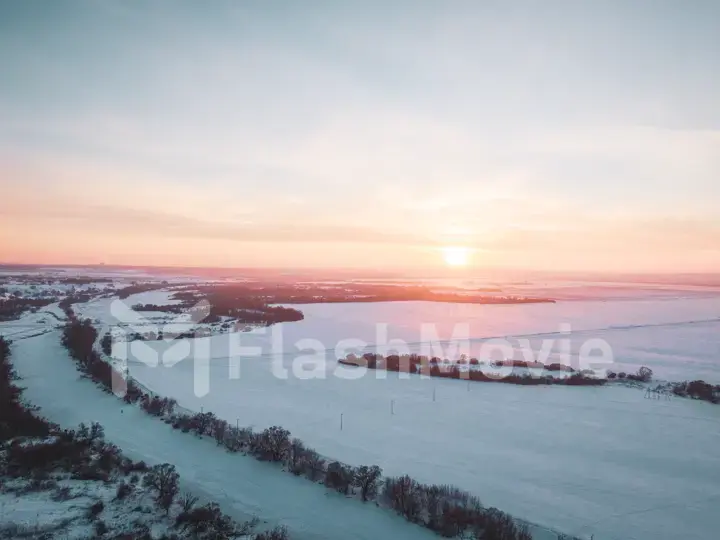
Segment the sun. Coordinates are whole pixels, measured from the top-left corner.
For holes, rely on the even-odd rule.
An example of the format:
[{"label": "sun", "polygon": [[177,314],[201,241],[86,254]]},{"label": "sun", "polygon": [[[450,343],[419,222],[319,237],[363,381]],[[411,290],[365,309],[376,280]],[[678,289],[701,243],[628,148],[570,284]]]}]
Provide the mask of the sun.
[{"label": "sun", "polygon": [[442,248],[442,251],[444,260],[447,265],[453,267],[461,267],[467,265],[470,252],[468,248],[459,246],[450,246]]}]

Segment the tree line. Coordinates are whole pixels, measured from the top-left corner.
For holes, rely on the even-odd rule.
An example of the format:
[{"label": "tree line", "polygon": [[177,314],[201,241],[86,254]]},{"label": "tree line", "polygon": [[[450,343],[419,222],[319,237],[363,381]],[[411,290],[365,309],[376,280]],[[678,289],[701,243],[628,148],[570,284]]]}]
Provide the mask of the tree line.
[{"label": "tree line", "polygon": [[[176,429],[202,437],[212,438],[228,452],[252,456],[259,460],[278,464],[291,474],[304,477],[339,493],[390,508],[409,521],[428,528],[440,535],[448,538],[457,537],[491,540],[530,540],[531,536],[526,527],[517,523],[511,516],[497,509],[483,506],[477,498],[456,487],[423,484],[407,476],[383,477],[381,468],[375,464],[355,467],[333,460],[328,460],[296,438],[286,429],[276,425],[257,433],[250,428],[233,425],[209,412],[193,414],[177,413],[175,400],[145,393],[131,379],[127,379],[124,399],[125,403],[139,405],[146,413],[159,418]],[[88,321],[73,320],[68,323],[64,332],[63,342],[79,367],[107,391],[112,391],[113,369],[91,350],[98,333]],[[107,368],[88,367],[98,362],[104,364]]]},{"label": "tree line", "polygon": [[537,362],[511,361],[500,361],[489,364],[491,368],[498,369],[506,367],[531,369],[538,368],[548,371],[565,371],[573,373],[566,377],[555,377],[551,375],[539,375],[524,373],[497,374],[480,369],[481,363],[476,359],[461,359],[456,362],[451,362],[435,357],[430,358],[416,354],[383,356],[375,353],[365,353],[361,357],[351,354],[344,359],[339,359],[338,363],[350,366],[429,376],[438,378],[459,379],[476,382],[492,382],[523,385],[540,385],[599,386],[607,383],[606,379],[588,376],[580,372],[576,372],[572,367],[556,363],[547,365]]},{"label": "tree line", "polygon": [[29,310],[34,311],[53,302],[53,299],[49,299],[45,298],[41,299],[33,298],[10,298],[6,299],[0,299],[0,321],[5,321],[17,319],[25,312]]}]

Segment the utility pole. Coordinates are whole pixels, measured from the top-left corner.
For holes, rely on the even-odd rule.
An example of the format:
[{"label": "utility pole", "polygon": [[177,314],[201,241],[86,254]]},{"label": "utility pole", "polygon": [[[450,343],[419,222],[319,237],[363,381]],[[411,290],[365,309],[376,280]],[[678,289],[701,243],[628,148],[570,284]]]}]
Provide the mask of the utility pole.
[{"label": "utility pole", "polygon": [[433,392],[432,399],[434,403],[436,400],[436,388],[437,387],[433,386]]},{"label": "utility pole", "polygon": [[391,415],[394,415],[394,400],[391,400]]},{"label": "utility pole", "polygon": [[343,428],[343,413],[340,413],[340,429],[342,432]]}]

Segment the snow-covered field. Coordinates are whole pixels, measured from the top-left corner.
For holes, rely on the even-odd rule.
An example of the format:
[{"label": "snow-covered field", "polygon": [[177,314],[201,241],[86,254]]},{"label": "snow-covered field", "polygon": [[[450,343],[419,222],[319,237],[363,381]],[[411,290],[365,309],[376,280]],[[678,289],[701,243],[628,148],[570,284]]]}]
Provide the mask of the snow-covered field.
[{"label": "snow-covered field", "polygon": [[[240,355],[286,353],[292,357],[319,349],[326,350],[325,359],[330,364],[348,352],[375,351],[389,353],[408,351],[453,359],[463,350],[452,346],[451,338],[468,337],[468,356],[479,356],[482,345],[490,339],[505,339],[516,349],[515,360],[526,359],[520,349],[521,340],[527,340],[535,358],[547,363],[559,361],[563,340],[569,341],[571,365],[580,368],[579,353],[583,345],[593,340],[605,340],[612,351],[612,364],[599,363],[588,366],[594,369],[633,372],[643,365],[652,368],[657,379],[670,380],[702,379],[716,384],[720,383],[720,297],[700,299],[560,302],[556,304],[500,305],[451,304],[427,302],[404,302],[295,305],[306,315],[303,321],[281,324],[247,333],[225,334],[193,341],[196,348],[207,347],[210,357],[220,359]],[[108,320],[110,299],[101,299],[78,307],[82,315],[102,321]],[[544,340],[553,341],[549,356],[544,360],[540,354]],[[240,352],[245,348],[260,347],[256,352]],[[151,345],[163,349],[169,344],[159,343]]]},{"label": "snow-covered field", "polygon": [[57,302],[43,307],[34,313],[28,312],[24,314],[21,318],[15,320],[5,321],[0,323],[0,335],[10,340],[16,341],[23,339],[28,339],[49,332],[55,327],[64,323],[66,316],[64,312],[59,308]]},{"label": "snow-covered field", "polygon": [[[440,339],[438,356],[452,356],[452,349],[443,340],[460,336],[466,323],[472,348],[490,338],[527,339],[537,352],[543,339],[570,339],[573,358],[587,339],[604,339],[614,354],[613,371],[635,372],[642,364],[653,368],[656,378],[675,381],[699,378],[720,384],[720,298],[711,292],[677,297],[561,302],[554,304],[482,305],[411,302],[302,305],[306,320],[272,326],[265,334],[239,332],[183,342],[138,342],[138,351],[174,349],[172,367],[130,362],[130,374],[158,394],[175,397],[184,408],[213,412],[231,422],[260,428],[280,424],[324,455],[355,465],[378,464],[386,474],[408,474],[423,482],[454,484],[482,497],[483,502],[545,527],[586,538],[651,540],[715,538],[720,522],[716,510],[720,495],[720,406],[684,399],[646,399],[642,389],[616,385],[601,387],[532,387],[407,377],[371,371],[357,379],[363,371],[336,365],[338,341],[352,338],[367,343],[369,351],[381,343],[384,330],[393,347],[405,343],[412,352],[422,352],[428,336]],[[213,445],[175,431],[133,409],[119,416],[117,401],[78,377],[54,333],[17,341],[15,360],[28,386],[27,399],[47,408],[50,418],[62,423],[98,420],[106,426],[107,437],[137,459],[174,462],[188,483],[234,510],[239,520],[255,512],[288,526],[300,538],[421,538],[428,533],[363,505],[326,494],[323,489],[261,464],[219,452]],[[109,315],[112,298],[74,306],[80,314],[97,320],[105,329],[116,322]],[[209,353],[209,394],[196,397],[195,384],[204,367],[192,359],[192,351],[206,346]],[[323,363],[297,364],[297,356],[319,345],[327,349]],[[312,379],[294,374],[293,367],[320,371],[326,376]],[[342,516],[329,524],[320,514]],[[345,521],[355,536],[339,531]],[[570,325],[570,333],[558,333],[562,324]]]},{"label": "snow-covered field", "polygon": [[[123,500],[116,499],[120,478],[108,482],[70,479],[67,474],[60,474],[51,480],[45,480],[45,487],[39,488],[26,478],[6,480],[0,491],[0,536],[4,538],[60,538],[64,540],[80,540],[99,537],[96,527],[101,523],[115,534],[128,533],[142,524],[157,536],[166,535],[173,533],[174,517],[154,510],[153,494],[139,482],[133,488],[131,493]],[[91,506],[100,502],[104,505],[97,519],[88,519],[88,511]]]},{"label": "snow-covered field", "polygon": [[[328,353],[324,379],[307,380],[292,374],[296,340],[313,337],[332,348],[339,339],[354,338],[376,343],[376,322],[387,323],[388,336],[419,344],[421,323],[435,323],[440,338],[449,338],[456,323],[468,322],[474,339],[525,335],[539,341],[541,334],[556,332],[560,323],[571,323],[574,351],[585,338],[606,338],[618,361],[612,368],[634,370],[641,365],[651,366],[659,377],[674,380],[700,378],[720,383],[720,301],[716,298],[692,299],[577,302],[515,306],[481,306],[426,303],[302,305],[305,321],[280,325],[284,340],[281,357],[240,355],[240,378],[231,378],[239,361],[228,358],[239,346],[263,345],[267,353],[273,335],[256,336],[242,333],[210,338],[210,393],[199,399],[194,392],[196,373],[192,360],[181,361],[170,368],[131,363],[131,374],[154,391],[177,398],[183,407],[214,412],[231,422],[262,428],[275,424],[283,425],[323,454],[354,464],[379,464],[387,474],[408,474],[424,482],[452,483],[479,495],[485,502],[540,525],[596,540],[613,539],[712,538],[720,525],[715,509],[720,498],[720,408],[707,403],[675,398],[669,401],[645,399],[643,390],[619,386],[596,388],[524,387],[417,378],[402,379],[391,373],[383,380],[372,370],[358,380],[348,379],[359,371],[337,366]],[[278,378],[279,364],[290,372],[287,378]]]},{"label": "snow-covered field", "polygon": [[125,300],[126,303],[131,306],[137,304],[173,305],[179,304],[183,301],[171,298],[176,291],[168,290],[154,290],[135,294],[128,296]]}]

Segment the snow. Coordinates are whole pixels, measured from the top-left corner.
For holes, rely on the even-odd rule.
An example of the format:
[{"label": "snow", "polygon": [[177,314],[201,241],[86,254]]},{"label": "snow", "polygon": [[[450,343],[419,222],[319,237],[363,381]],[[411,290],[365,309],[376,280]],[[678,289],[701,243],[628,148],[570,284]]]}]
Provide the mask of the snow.
[{"label": "snow", "polygon": [[[626,387],[587,388],[525,387],[440,380],[402,379],[391,373],[385,381],[370,375],[355,381],[330,376],[325,380],[277,379],[271,372],[269,363],[253,359],[242,363],[240,380],[228,380],[228,364],[213,363],[209,395],[201,399],[193,395],[191,363],[181,362],[168,369],[133,365],[131,373],[159,393],[176,397],[183,407],[214,412],[228,421],[254,425],[258,429],[279,423],[322,453],[354,465],[379,464],[387,474],[408,474],[424,482],[452,483],[479,495],[484,502],[539,524],[575,534],[596,534],[595,538],[708,538],[718,525],[712,497],[720,497],[720,408],[706,403],[676,398],[669,402],[644,399],[644,391]],[[343,431],[338,427],[343,413]],[[627,515],[644,509],[647,513]]]},{"label": "snow", "polygon": [[[454,322],[467,321],[478,338],[510,335],[552,333],[560,322],[572,322],[574,340],[601,336],[610,342],[620,363],[612,366],[647,364],[664,376],[682,379],[700,376],[717,382],[720,370],[717,339],[720,309],[717,298],[702,299],[583,302],[513,306],[476,306],[420,303],[300,305],[306,316],[304,322],[283,324],[284,356],[242,356],[239,378],[231,378],[230,354],[240,345],[268,344],[273,337],[240,333],[209,338],[211,353],[208,395],[195,396],[195,367],[190,359],[181,361],[169,368],[130,363],[131,375],[159,394],[175,397],[184,408],[214,412],[224,419],[260,429],[278,423],[323,454],[354,465],[377,464],[388,474],[409,474],[421,481],[454,484],[480,496],[483,501],[542,526],[597,540],[612,539],[712,538],[720,525],[715,508],[720,496],[720,407],[680,398],[664,401],[644,399],[644,390],[614,385],[598,388],[524,387],[408,377],[371,371],[357,380],[348,379],[361,371],[336,365],[330,353],[320,368],[325,378],[308,380],[292,375],[295,340],[313,336],[332,346],[340,338],[357,337],[373,342],[375,321],[388,322],[389,335],[417,341],[421,321],[437,321],[441,336],[449,337]],[[277,378],[278,364],[290,372],[287,378]],[[148,344],[161,350],[167,343]]]},{"label": "snow", "polygon": [[[635,372],[643,365],[652,368],[657,379],[676,381],[691,379],[702,379],[716,384],[720,383],[720,297],[703,299],[565,302],[554,304],[511,305],[481,305],[408,302],[330,304],[314,304],[294,306],[304,312],[305,320],[279,324],[250,332],[224,334],[190,341],[194,348],[207,347],[212,358],[222,359],[238,354],[242,347],[260,347],[262,354],[281,352],[303,354],[309,347],[326,349],[325,360],[331,363],[350,352],[363,353],[358,348],[336,349],[345,339],[357,340],[367,345],[364,350],[392,354],[406,346],[408,351],[455,359],[462,350],[454,349],[449,339],[463,336],[463,325],[467,325],[468,356],[480,356],[482,345],[492,338],[506,339],[515,349],[515,360],[526,359],[520,349],[523,340],[527,340],[534,358],[546,364],[561,361],[562,340],[569,340],[570,364],[575,368]],[[606,341],[612,352],[612,363],[581,363],[579,353],[585,344],[598,339]],[[90,309],[94,302],[82,308],[99,320],[109,320],[107,303]],[[544,358],[539,354],[546,339],[555,341],[548,357]],[[147,345],[160,350],[174,345],[160,342]],[[572,330],[567,333],[559,332],[563,323]],[[114,355],[123,355],[123,348],[117,348]],[[430,339],[437,339],[434,347],[428,347]],[[389,350],[383,351],[380,346],[387,342]],[[171,330],[173,325],[153,327]]]},{"label": "snow", "polygon": [[0,335],[6,338],[14,341],[22,339],[27,339],[50,331],[53,325],[58,323],[57,319],[53,316],[40,310],[36,312],[26,312],[20,318],[8,321],[4,321],[0,322]]},{"label": "snow", "polygon": [[40,308],[39,313],[48,313],[54,318],[58,321],[66,321],[67,317],[64,311],[60,308],[58,303],[54,303]]},{"label": "snow", "polygon": [[230,454],[216,447],[215,442],[199,439],[177,431],[134,407],[124,407],[116,397],[104,393],[89,381],[80,378],[71,359],[60,345],[58,333],[54,331],[40,337],[15,343],[13,347],[13,362],[26,389],[24,396],[30,403],[40,406],[42,415],[62,426],[75,426],[80,423],[100,422],[104,427],[107,440],[119,446],[129,458],[146,461],[150,465],[166,462],[172,462],[181,476],[183,488],[220,504],[223,510],[239,521],[255,515],[267,521],[269,525],[286,525],[293,539],[323,539],[374,540],[385,538],[414,540],[436,538],[431,532],[410,524],[388,511],[328,492],[322,487],[245,456]]},{"label": "snow", "polygon": [[172,533],[176,509],[168,515],[154,504],[152,491],[142,486],[142,475],[138,475],[138,481],[127,496],[121,500],[116,499],[117,490],[121,481],[129,482],[129,478],[118,477],[107,482],[92,480],[72,480],[67,473],[56,473],[49,476],[44,486],[33,485],[32,478],[3,478],[3,486],[0,490],[0,536],[14,526],[18,527],[17,536],[24,531],[35,533],[33,538],[61,538],[69,540],[82,540],[99,537],[94,533],[95,521],[87,519],[87,513],[90,506],[99,501],[103,502],[104,507],[97,517],[97,521],[102,521],[114,536],[130,532],[140,524],[145,524],[158,536]]},{"label": "snow", "polygon": [[[134,494],[124,501],[113,501],[116,495],[117,483],[105,483],[98,481],[85,481],[66,479],[57,479],[55,487],[27,492],[23,489],[29,482],[24,479],[17,479],[6,482],[5,490],[11,487],[12,491],[0,492],[0,530],[12,524],[17,525],[24,529],[39,533],[46,531],[53,533],[53,537],[57,537],[78,540],[93,537],[93,523],[86,519],[86,513],[89,506],[98,501],[103,501],[105,507],[99,517],[112,530],[126,528],[135,520],[151,522],[151,517],[164,522],[164,530],[168,533],[172,523],[163,516],[157,519],[157,515],[149,516],[135,510],[143,501],[148,507],[152,507],[151,495],[138,486],[138,493]],[[58,491],[64,487],[70,490],[69,498],[57,497]]]},{"label": "snow", "polygon": [[170,298],[175,294],[176,291],[168,290],[154,290],[131,295],[124,299],[128,306],[132,306],[136,304],[174,305],[182,303],[182,301],[180,300]]},{"label": "snow", "polygon": [[[651,367],[659,379],[678,380],[697,378],[720,383],[720,301],[717,296],[685,297],[498,306],[417,302],[294,305],[305,313],[305,321],[275,325],[266,334],[234,333],[187,341],[185,348],[210,345],[209,394],[195,396],[195,362],[185,359],[169,367],[151,367],[140,362],[130,363],[131,374],[154,392],[176,398],[184,408],[216,412],[222,418],[258,429],[281,424],[322,454],[354,465],[377,464],[388,474],[408,474],[424,482],[454,484],[480,496],[483,502],[545,527],[586,538],[652,540],[713,538],[720,525],[715,509],[720,498],[720,407],[687,399],[645,400],[643,390],[615,385],[600,388],[524,387],[408,377],[371,371],[353,380],[361,371],[336,365],[334,346],[340,339],[359,338],[372,345],[379,342],[376,323],[386,323],[388,338],[405,340],[412,351],[422,348],[421,323],[434,323],[439,339],[449,339],[457,323],[468,323],[473,347],[492,337],[526,338],[537,349],[543,338],[570,337],[574,357],[585,339],[604,338],[611,346],[616,360],[611,369],[633,371],[642,364]],[[119,415],[117,400],[80,379],[54,333],[16,342],[14,359],[29,401],[41,406],[50,419],[67,426],[96,419],[105,425],[108,438],[137,460],[174,462],[190,487],[219,501],[238,520],[255,513],[275,524],[286,524],[295,538],[423,538],[428,533],[378,509],[326,493],[324,489],[254,460],[224,453],[212,444],[178,432],[132,408]],[[314,338],[330,349],[318,371],[325,377],[308,380],[292,374],[299,339]],[[108,298],[77,306],[84,315],[111,324]],[[274,331],[281,331],[280,357],[269,356]],[[240,347],[263,346],[262,357],[238,352]],[[175,342],[141,342],[141,346],[164,350]],[[558,334],[560,323],[570,323],[572,334]],[[287,378],[276,377],[279,366],[290,370]],[[230,378],[231,370],[240,365],[240,378]]]},{"label": "snow", "polygon": [[435,324],[439,336],[449,338],[456,323],[469,324],[469,336],[476,339],[558,332],[560,324],[570,324],[572,331],[605,330],[652,324],[685,323],[689,321],[720,320],[720,295],[709,298],[670,300],[664,299],[613,301],[588,301],[511,305],[494,305],[460,304],[414,301],[400,302],[329,304],[311,304],[290,306],[303,311],[305,319],[296,323],[284,323],[291,343],[300,338],[312,337],[334,344],[339,338],[356,337],[375,344],[377,337],[376,323],[387,324],[389,337],[402,339],[410,343],[420,343],[422,324]]}]

